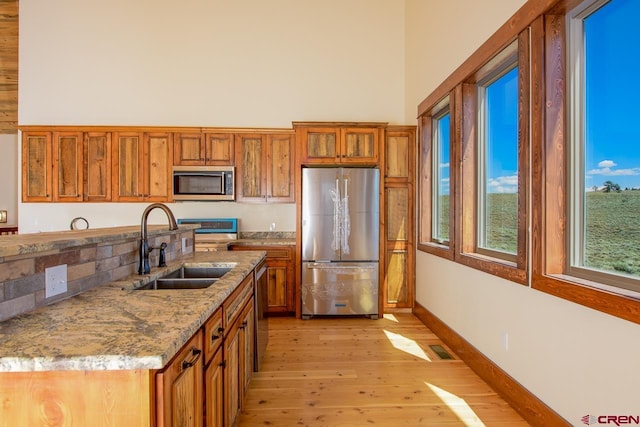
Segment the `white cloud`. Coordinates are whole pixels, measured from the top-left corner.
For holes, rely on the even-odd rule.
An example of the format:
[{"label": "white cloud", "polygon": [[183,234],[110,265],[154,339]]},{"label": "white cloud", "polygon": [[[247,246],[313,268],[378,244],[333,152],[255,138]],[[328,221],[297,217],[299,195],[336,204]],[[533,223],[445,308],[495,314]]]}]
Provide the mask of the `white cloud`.
[{"label": "white cloud", "polygon": [[489,180],[488,185],[488,193],[516,193],[517,191],[518,179],[517,175],[512,175],[510,176],[505,176],[494,178]]},{"label": "white cloud", "polygon": [[598,166],[601,168],[609,168],[617,166],[617,165],[614,161],[610,160],[604,160],[600,162],[599,161]]},{"label": "white cloud", "polygon": [[448,161],[447,163],[443,163],[439,164],[439,167],[442,168],[448,168],[450,167],[450,163]]}]

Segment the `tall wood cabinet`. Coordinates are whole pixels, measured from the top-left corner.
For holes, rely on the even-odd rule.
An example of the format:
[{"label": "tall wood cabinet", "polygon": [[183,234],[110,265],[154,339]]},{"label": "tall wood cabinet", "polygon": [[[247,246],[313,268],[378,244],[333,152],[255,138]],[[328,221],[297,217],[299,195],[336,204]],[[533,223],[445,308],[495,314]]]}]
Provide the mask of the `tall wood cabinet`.
[{"label": "tall wood cabinet", "polygon": [[414,193],[414,171],[416,135],[415,127],[407,127],[393,126],[387,128],[385,136],[384,153],[384,204],[385,208],[384,217],[384,268],[386,272],[384,277],[382,297],[385,308],[412,308],[414,301],[414,217],[413,213]]}]

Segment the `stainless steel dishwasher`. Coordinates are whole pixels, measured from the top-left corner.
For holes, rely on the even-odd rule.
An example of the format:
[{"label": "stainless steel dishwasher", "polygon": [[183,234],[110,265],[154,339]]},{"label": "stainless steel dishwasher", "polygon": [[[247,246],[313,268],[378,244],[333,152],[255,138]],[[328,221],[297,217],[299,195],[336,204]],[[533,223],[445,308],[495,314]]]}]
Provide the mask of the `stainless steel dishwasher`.
[{"label": "stainless steel dishwasher", "polygon": [[262,260],[255,270],[255,284],[254,301],[256,322],[255,347],[254,370],[259,372],[261,361],[264,356],[268,342],[268,319],[267,315],[268,295],[268,284],[266,260]]}]

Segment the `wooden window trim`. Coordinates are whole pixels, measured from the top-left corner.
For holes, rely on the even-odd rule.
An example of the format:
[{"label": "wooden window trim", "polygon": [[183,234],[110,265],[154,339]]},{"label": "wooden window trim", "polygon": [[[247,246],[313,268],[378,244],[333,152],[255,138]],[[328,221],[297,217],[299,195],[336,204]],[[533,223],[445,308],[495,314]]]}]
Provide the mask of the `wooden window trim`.
[{"label": "wooden window trim", "polygon": [[441,101],[433,105],[428,114],[423,116],[419,119],[419,135],[420,147],[418,191],[418,206],[419,212],[417,249],[421,251],[451,260],[454,260],[455,216],[455,189],[454,168],[455,142],[455,112],[453,98],[456,94],[451,94],[449,100],[449,113],[451,118],[450,145],[450,181],[449,232],[450,240],[448,245],[431,241],[432,232],[433,196],[432,170],[433,166],[433,113],[440,112],[433,110]]}]

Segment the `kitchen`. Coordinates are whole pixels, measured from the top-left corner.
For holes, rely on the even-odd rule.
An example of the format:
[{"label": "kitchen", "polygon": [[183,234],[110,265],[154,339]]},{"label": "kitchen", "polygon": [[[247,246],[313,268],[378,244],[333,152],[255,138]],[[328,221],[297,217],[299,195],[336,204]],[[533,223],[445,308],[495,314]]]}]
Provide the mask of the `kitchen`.
[{"label": "kitchen", "polygon": [[[188,3],[178,17],[168,4],[154,5],[151,15],[143,3],[114,2],[108,5],[78,6],[68,2],[44,5],[21,4],[20,125],[210,126],[214,127],[290,129],[292,120],[382,121],[397,124],[415,124],[415,106],[491,34],[525,2],[496,1],[486,5],[438,1],[432,10],[420,1],[394,2],[377,1],[374,5],[357,2],[304,5],[290,2],[280,8],[256,2],[241,5]],[[615,319],[568,302],[537,294],[523,299],[524,289],[514,289],[498,278],[463,268],[421,252],[416,252],[416,301],[431,309],[510,374],[570,419],[592,407],[617,409],[630,393],[626,371],[632,370],[631,357],[638,349],[629,344],[618,364],[620,372],[602,366],[596,353],[584,354],[583,343],[609,341],[612,331],[620,339],[634,332],[625,320]],[[93,228],[138,224],[143,205],[135,203],[16,203],[16,209],[8,205],[9,219],[18,222],[24,232],[63,230],[76,215],[86,217]],[[266,232],[274,222],[276,231],[296,232],[296,204],[253,204],[220,202],[215,205],[196,203],[175,203],[171,207],[177,217],[237,217],[246,231]],[[584,383],[565,381],[559,391],[555,379],[561,373],[580,379],[585,369],[561,363],[565,360],[581,360],[581,366],[589,366],[589,396],[584,396]],[[1,159],[3,170],[17,170],[19,153],[17,137],[4,136],[9,153]],[[499,319],[509,319],[510,352],[500,350],[500,337],[505,326]],[[541,367],[549,360],[535,349],[547,348],[551,342],[556,356],[551,371]],[[440,34],[457,25],[468,29],[443,43]],[[489,292],[480,294],[471,284],[481,282]],[[621,384],[621,389],[611,393],[611,383]],[[543,324],[534,330],[530,317]]]}]

